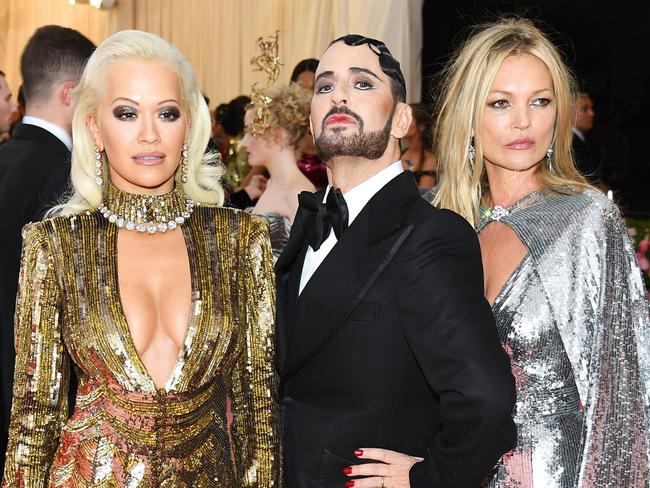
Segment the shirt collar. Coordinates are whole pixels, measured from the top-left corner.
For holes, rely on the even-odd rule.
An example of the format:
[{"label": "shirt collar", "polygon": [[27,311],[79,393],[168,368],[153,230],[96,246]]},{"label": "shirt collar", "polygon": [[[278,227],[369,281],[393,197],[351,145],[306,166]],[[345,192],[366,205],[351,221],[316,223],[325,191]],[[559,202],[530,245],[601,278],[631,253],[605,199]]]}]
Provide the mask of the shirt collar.
[{"label": "shirt collar", "polygon": [[586,141],[585,135],[575,127],[574,128],[573,126],[572,131],[582,142]]},{"label": "shirt collar", "polygon": [[49,132],[56,137],[67,147],[69,151],[72,151],[72,139],[69,133],[65,130],[59,126],[50,122],[45,120],[38,117],[30,116],[24,116],[21,123],[37,126]]},{"label": "shirt collar", "polygon": [[[343,195],[348,209],[348,223],[350,224],[360,213],[371,198],[389,182],[404,171],[401,160],[398,160],[350,190]],[[328,186],[323,198],[324,203],[331,187]]]}]

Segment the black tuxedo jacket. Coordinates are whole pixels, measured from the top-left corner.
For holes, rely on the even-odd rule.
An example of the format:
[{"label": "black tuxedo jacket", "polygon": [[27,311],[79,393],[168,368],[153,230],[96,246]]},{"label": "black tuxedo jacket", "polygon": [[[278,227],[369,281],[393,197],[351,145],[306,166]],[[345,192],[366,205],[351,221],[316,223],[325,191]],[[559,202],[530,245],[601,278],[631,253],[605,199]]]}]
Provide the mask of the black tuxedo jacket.
[{"label": "black tuxedo jacket", "polygon": [[0,146],[0,228],[2,232],[0,236],[0,415],[2,431],[0,433],[0,474],[3,469],[12,396],[13,372],[15,355],[13,337],[13,318],[17,289],[22,239],[21,235],[22,227],[30,221],[40,220],[48,209],[59,200],[68,187],[70,168],[70,153],[66,146],[55,136],[42,128],[27,124],[16,126],[11,139]]},{"label": "black tuxedo jacket", "polygon": [[572,150],[575,164],[577,169],[593,184],[597,184],[600,179],[601,164],[599,151],[592,144],[586,136],[584,141],[574,133],[572,140]]},{"label": "black tuxedo jacket", "polygon": [[406,172],[393,179],[371,199],[313,275],[298,298],[298,286],[307,245],[300,216],[295,219],[287,249],[277,264],[277,366],[280,374],[284,432],[285,479],[287,488],[341,487],[347,478],[341,471],[346,466],[368,462],[355,458],[353,450],[364,447],[385,448],[425,458],[410,470],[411,487],[478,487],[500,456],[515,444],[515,428],[511,416],[515,400],[514,383],[507,357],[499,343],[490,307],[484,298],[481,259],[476,234],[466,221],[453,212],[435,209],[419,196],[412,174]]}]

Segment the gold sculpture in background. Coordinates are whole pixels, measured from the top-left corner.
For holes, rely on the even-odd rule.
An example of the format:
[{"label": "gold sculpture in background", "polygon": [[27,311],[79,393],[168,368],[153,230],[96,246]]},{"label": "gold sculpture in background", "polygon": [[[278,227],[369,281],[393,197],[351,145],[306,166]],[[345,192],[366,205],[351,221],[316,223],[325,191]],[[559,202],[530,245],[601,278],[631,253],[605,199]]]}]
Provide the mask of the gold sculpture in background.
[{"label": "gold sculpture in background", "polygon": [[267,80],[265,84],[262,88],[258,88],[257,82],[252,85],[251,92],[251,102],[255,109],[255,117],[253,122],[248,129],[252,135],[259,135],[265,132],[269,125],[269,105],[273,99],[264,95],[263,91],[274,83],[278,79],[281,65],[278,54],[279,48],[278,39],[279,33],[277,30],[274,36],[270,36],[267,38],[259,37],[257,41],[257,53],[250,61],[254,71],[259,71],[264,72],[267,76]]}]

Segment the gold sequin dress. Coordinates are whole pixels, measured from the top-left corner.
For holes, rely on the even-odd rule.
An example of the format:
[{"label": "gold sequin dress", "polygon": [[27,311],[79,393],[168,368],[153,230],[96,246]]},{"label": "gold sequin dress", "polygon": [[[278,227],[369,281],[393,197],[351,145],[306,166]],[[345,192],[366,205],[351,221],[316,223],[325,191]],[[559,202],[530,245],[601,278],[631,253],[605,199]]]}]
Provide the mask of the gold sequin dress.
[{"label": "gold sequin dress", "polygon": [[[25,230],[16,319],[16,362],[13,405],[3,486],[38,487],[280,487],[280,455],[275,373],[273,369],[274,283],[267,222],[262,218],[234,210],[198,205],[181,227],[190,259],[192,302],[189,325],[171,377],[163,388],[157,388],[138,356],[120,302],[117,272],[117,227],[96,210],[26,225]],[[73,416],[68,420],[67,389],[72,367],[79,381]],[[232,403],[233,423],[229,433],[226,417],[227,397]]]}]

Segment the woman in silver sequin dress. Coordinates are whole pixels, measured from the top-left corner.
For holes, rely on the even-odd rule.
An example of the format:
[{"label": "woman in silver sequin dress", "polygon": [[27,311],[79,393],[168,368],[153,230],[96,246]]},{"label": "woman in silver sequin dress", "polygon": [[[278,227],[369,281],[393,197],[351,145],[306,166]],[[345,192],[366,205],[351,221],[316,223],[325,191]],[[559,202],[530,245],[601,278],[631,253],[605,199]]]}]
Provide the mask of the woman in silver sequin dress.
[{"label": "woman in silver sequin dress", "polygon": [[297,164],[297,146],[307,131],[309,120],[311,93],[294,83],[265,90],[264,95],[270,99],[266,120],[260,115],[262,108],[252,105],[248,107],[244,118],[246,132],[241,144],[246,148],[249,163],[252,167],[263,166],[268,170],[270,176],[265,191],[252,209],[252,213],[262,215],[269,221],[271,242],[275,260],[282,254],[288,241],[291,225],[298,207],[298,194],[302,191],[315,191],[315,187],[300,170]]},{"label": "woman in silver sequin dress", "polygon": [[589,185],[574,167],[570,150],[574,92],[570,74],[553,44],[528,20],[506,19],[478,28],[447,67],[438,116],[439,138],[437,152],[442,179],[434,204],[456,211],[477,227],[485,270],[485,293],[495,315],[502,343],[510,356],[519,394],[514,415],[518,428],[518,447],[503,457],[489,480],[490,487],[645,487],[649,485],[650,377],[650,342],[648,301],[634,253],[617,207]]}]

